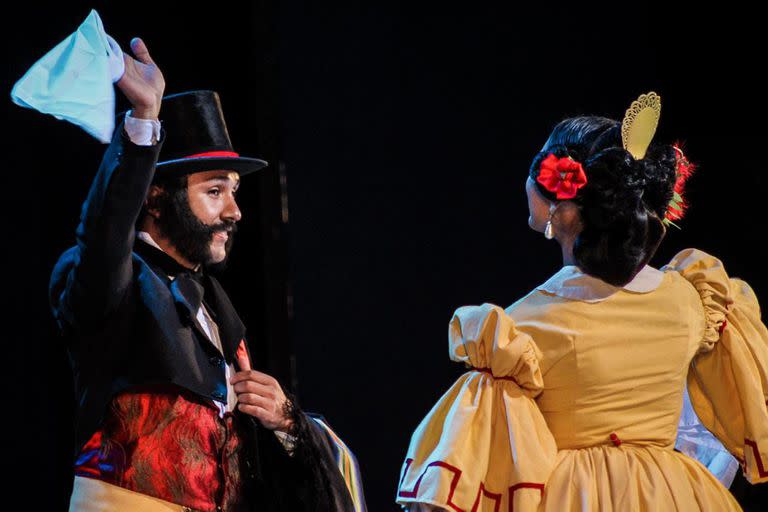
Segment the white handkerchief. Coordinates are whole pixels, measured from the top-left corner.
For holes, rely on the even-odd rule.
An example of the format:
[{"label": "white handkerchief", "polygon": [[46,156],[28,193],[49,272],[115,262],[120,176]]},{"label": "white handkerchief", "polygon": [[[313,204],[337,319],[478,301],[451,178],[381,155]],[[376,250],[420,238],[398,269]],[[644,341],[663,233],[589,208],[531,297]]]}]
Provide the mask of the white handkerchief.
[{"label": "white handkerchief", "polygon": [[119,80],[124,72],[123,53],[116,41],[105,32],[100,18],[96,10],[92,10],[77,30],[36,62],[14,86],[11,92],[13,102],[23,107],[34,109],[80,126],[87,132],[104,143],[110,142],[115,126],[115,93],[113,83]]}]

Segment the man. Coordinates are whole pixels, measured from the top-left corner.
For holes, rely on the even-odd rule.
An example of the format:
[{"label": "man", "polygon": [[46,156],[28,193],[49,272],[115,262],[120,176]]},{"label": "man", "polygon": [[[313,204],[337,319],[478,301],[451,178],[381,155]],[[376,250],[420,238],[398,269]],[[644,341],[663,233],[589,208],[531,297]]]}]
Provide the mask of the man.
[{"label": "man", "polygon": [[[70,510],[343,510],[361,510],[363,497],[340,474],[336,459],[344,444],[328,441],[334,437],[325,424],[304,414],[273,377],[252,369],[244,326],[220,284],[207,270],[225,265],[241,215],[236,199],[241,177],[265,167],[263,160],[241,157],[232,150],[218,97],[213,91],[196,91],[163,97],[165,82],[144,43],[136,37],[130,44],[136,59],[125,56],[126,72],[117,84],[132,106],[118,126],[84,204],[76,233],[77,245],[64,252],[54,268],[50,285],[50,305],[69,350],[77,399],[75,480]],[[164,129],[158,120],[162,104]]]}]

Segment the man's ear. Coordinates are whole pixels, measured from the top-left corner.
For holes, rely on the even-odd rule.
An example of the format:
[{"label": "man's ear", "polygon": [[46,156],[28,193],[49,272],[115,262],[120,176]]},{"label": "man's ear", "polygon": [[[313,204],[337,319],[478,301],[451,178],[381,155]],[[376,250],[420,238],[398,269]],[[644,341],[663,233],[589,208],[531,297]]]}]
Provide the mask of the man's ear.
[{"label": "man's ear", "polygon": [[151,184],[149,190],[144,202],[145,208],[148,214],[149,215],[156,219],[159,218],[159,210],[157,206],[157,202],[160,197],[165,194],[165,190],[160,186],[155,184]]}]

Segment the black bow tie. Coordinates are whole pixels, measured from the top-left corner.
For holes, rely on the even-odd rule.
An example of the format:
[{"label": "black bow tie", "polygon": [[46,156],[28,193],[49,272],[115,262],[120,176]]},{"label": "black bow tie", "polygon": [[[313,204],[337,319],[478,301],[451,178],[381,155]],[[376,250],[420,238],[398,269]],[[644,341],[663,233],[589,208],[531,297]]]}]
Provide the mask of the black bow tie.
[{"label": "black bow tie", "polygon": [[177,274],[171,284],[171,292],[177,299],[181,299],[188,307],[192,316],[196,316],[197,312],[200,308],[203,301],[204,292],[205,288],[201,271],[196,272],[190,271],[185,271]]},{"label": "black bow tie", "polygon": [[[177,302],[183,304],[188,311],[190,320],[194,319],[203,302],[204,291],[209,286],[201,264],[198,271],[186,268],[165,252],[149,244],[141,238],[137,238],[135,248],[140,255],[148,262],[158,267],[172,280],[170,284],[171,292]],[[215,314],[210,307],[206,307],[215,320]]]}]

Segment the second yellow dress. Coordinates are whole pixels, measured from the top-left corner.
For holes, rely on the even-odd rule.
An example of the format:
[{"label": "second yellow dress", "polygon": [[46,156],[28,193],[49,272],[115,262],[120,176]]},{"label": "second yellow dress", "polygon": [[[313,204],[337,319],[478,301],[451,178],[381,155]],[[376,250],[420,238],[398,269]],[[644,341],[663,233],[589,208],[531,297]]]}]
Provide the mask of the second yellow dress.
[{"label": "second yellow dress", "polygon": [[702,422],[740,462],[746,478],[753,483],[768,481],[768,335],[755,294],[744,280],[728,276],[720,260],[698,249],[685,249],[659,270],[646,266],[627,287],[616,288],[569,265],[505,310],[489,304],[459,308],[449,323],[450,357],[470,368],[442,397],[414,432],[401,472],[397,500],[403,507],[422,507],[457,511],[574,511],[741,510],[729,492],[701,463],[673,450],[686,380],[692,403]]}]

